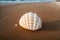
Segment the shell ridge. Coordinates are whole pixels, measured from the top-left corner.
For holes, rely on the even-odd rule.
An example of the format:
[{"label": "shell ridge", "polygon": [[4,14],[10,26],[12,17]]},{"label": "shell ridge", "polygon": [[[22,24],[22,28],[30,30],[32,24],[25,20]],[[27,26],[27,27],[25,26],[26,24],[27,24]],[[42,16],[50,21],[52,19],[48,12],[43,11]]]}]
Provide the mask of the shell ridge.
[{"label": "shell ridge", "polygon": [[39,17],[36,13],[31,12],[24,14],[19,20],[19,26],[20,24],[22,28],[23,27],[26,29],[33,30],[37,30],[41,28],[42,28],[42,22],[40,17],[39,19]]}]

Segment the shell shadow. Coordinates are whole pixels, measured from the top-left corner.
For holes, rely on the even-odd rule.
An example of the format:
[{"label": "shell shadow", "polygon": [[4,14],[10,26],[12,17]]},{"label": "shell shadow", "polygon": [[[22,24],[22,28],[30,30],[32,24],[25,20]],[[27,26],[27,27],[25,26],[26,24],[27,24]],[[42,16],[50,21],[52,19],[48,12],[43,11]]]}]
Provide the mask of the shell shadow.
[{"label": "shell shadow", "polygon": [[48,22],[43,22],[42,25],[42,30],[49,31],[59,31],[60,29],[60,20],[56,21]]}]

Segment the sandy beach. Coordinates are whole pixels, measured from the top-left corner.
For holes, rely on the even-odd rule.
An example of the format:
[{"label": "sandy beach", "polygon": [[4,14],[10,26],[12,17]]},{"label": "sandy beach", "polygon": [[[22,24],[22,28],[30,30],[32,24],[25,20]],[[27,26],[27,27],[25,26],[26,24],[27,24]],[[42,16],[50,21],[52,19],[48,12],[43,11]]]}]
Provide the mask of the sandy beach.
[{"label": "sandy beach", "polygon": [[[9,4],[5,5],[0,5],[0,40],[60,40],[60,7],[59,7],[54,3],[51,2],[47,3],[21,3],[13,4],[7,5]],[[19,20],[22,15],[26,13],[27,12],[33,12],[37,13],[38,16],[41,17],[42,21],[42,29],[35,31],[25,30],[27,29],[22,28],[19,24]],[[15,26],[16,23],[18,26]]]}]

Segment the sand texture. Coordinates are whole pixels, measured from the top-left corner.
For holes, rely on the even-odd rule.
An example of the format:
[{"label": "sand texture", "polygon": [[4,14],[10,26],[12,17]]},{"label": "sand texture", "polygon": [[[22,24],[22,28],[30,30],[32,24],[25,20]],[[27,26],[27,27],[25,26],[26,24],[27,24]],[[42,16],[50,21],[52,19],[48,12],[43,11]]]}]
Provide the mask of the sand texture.
[{"label": "sand texture", "polygon": [[[10,5],[0,5],[0,40],[60,40],[60,7],[57,6],[55,3],[18,3],[18,4],[10,4]],[[39,17],[41,17],[42,20],[42,29],[36,31],[30,31],[23,28],[21,26],[19,26],[19,20],[22,15],[27,12],[34,12],[37,13]],[[17,24],[15,25],[15,24]],[[17,26],[16,26],[17,25]]]}]

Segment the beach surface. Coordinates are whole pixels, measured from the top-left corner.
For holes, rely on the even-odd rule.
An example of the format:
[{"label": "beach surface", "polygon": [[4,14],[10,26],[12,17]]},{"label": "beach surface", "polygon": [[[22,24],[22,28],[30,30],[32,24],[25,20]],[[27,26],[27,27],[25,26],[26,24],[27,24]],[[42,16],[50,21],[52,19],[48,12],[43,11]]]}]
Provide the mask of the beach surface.
[{"label": "beach surface", "polygon": [[[12,4],[8,5],[10,4],[4,5],[0,5],[0,40],[60,40],[60,7],[55,4],[57,3],[49,2],[47,3],[20,3]],[[19,25],[19,20],[22,15],[26,13],[27,12],[33,12],[37,13],[38,16],[41,17],[42,21],[42,29],[36,30],[38,31],[33,31],[27,30],[23,28]],[[17,23],[17,27],[16,25]]]}]

